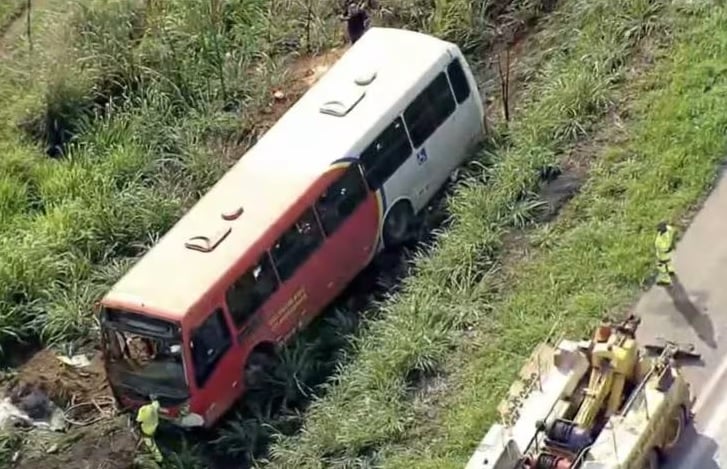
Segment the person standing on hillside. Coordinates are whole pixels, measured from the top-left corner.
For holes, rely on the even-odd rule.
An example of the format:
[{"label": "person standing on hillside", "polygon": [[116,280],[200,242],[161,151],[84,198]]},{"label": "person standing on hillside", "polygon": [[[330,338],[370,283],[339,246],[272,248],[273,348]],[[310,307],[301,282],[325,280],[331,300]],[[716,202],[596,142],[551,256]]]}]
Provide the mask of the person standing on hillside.
[{"label": "person standing on hillside", "polygon": [[344,4],[344,12],[340,19],[347,21],[347,32],[349,41],[353,44],[361,37],[370,26],[370,17],[367,11],[367,7],[373,9],[377,7],[376,0],[366,0],[357,2],[356,0],[347,0]]},{"label": "person standing on hillside", "polygon": [[663,286],[670,286],[672,283],[672,277],[675,273],[672,257],[672,254],[675,247],[675,229],[664,220],[657,225],[657,235],[654,243],[657,263],[657,284]]}]

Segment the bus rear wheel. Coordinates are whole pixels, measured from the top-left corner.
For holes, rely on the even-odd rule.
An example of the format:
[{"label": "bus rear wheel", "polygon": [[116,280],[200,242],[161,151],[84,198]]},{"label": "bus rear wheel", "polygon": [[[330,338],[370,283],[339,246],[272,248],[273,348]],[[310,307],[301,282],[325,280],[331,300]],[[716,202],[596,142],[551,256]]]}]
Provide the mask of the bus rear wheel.
[{"label": "bus rear wheel", "polygon": [[384,244],[386,248],[400,246],[410,241],[414,238],[413,234],[415,222],[415,215],[411,204],[407,201],[400,201],[393,206],[387,215],[384,221],[383,232]]},{"label": "bus rear wheel", "polygon": [[255,350],[250,356],[245,366],[244,373],[245,384],[247,389],[259,389],[263,387],[265,383],[269,381],[277,366],[278,362],[277,356],[274,352],[266,350]]}]

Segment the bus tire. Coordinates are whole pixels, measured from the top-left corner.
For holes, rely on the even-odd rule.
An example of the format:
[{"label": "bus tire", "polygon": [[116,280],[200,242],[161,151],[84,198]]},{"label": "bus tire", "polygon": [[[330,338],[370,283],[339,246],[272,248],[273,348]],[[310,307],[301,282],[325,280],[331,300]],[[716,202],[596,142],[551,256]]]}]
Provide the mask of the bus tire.
[{"label": "bus tire", "polygon": [[384,221],[383,232],[383,241],[386,248],[399,246],[411,241],[413,237],[412,233],[415,222],[415,215],[410,202],[403,200],[398,202],[389,210]]},{"label": "bus tire", "polygon": [[274,372],[278,363],[276,354],[272,351],[262,348],[254,350],[250,355],[245,366],[244,373],[244,377],[246,389],[260,389]]}]

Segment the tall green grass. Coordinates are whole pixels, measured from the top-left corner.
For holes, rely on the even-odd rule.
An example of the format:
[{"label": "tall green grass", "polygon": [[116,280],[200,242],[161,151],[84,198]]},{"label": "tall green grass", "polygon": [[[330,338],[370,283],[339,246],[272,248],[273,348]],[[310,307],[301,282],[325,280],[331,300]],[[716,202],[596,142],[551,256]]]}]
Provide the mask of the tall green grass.
[{"label": "tall green grass", "polygon": [[440,236],[431,255],[422,254],[416,264],[416,274],[405,280],[402,290],[383,305],[384,315],[356,340],[352,358],[326,389],[326,395],[311,405],[302,431],[294,437],[282,437],[273,449],[274,467],[351,467],[381,462],[379,450],[397,441],[419,424],[411,392],[419,385],[417,377],[433,375],[439,370],[466,326],[477,323],[487,331],[497,325],[492,306],[492,285],[487,281],[495,276],[504,231],[529,221],[532,214],[541,169],[558,163],[560,151],[585,134],[613,102],[615,87],[623,80],[625,67],[639,41],[661,27],[665,2],[642,0],[566,1],[556,13],[555,23],[562,27],[558,48],[540,70],[528,90],[520,116],[510,127],[508,143],[489,156],[495,164],[459,187],[449,204],[453,217],[452,227]]}]

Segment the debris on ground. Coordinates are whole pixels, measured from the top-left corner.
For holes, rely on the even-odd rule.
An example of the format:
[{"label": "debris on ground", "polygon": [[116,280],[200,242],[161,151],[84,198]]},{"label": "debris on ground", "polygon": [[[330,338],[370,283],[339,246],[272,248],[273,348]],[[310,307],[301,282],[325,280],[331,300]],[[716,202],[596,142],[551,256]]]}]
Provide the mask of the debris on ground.
[{"label": "debris on ground", "polygon": [[36,469],[40,467],[47,469],[130,469],[135,467],[135,458],[137,454],[137,440],[127,423],[125,417],[117,417],[84,427],[72,427],[67,433],[33,432],[29,433],[13,469]]},{"label": "debris on ground", "polygon": [[45,349],[36,353],[24,364],[19,368],[14,376],[5,387],[7,394],[12,394],[13,390],[25,387],[37,388],[45,391],[49,399],[60,407],[67,408],[81,402],[104,401],[111,397],[105,375],[104,367],[100,354],[96,353],[91,360],[74,356],[71,360],[67,357],[59,356],[51,350]]},{"label": "debris on ground", "polygon": [[0,431],[10,431],[21,437],[24,442],[11,459],[12,467],[19,469],[63,469],[70,467],[81,469],[125,469],[133,467],[136,453],[137,439],[124,416],[117,415],[115,404],[107,384],[102,360],[99,353],[94,353],[90,359],[84,354],[69,356],[60,355],[46,349],[36,353],[0,386]]},{"label": "debris on ground", "polygon": [[64,411],[49,399],[46,391],[39,386],[24,385],[14,389],[10,395],[3,397],[0,403],[0,431],[10,431],[21,428],[36,428],[54,431],[63,431],[66,427]]},{"label": "debris on ground", "polygon": [[85,354],[79,354],[71,357],[60,355],[57,356],[58,359],[65,364],[74,367],[84,368],[90,366],[91,362]]}]

